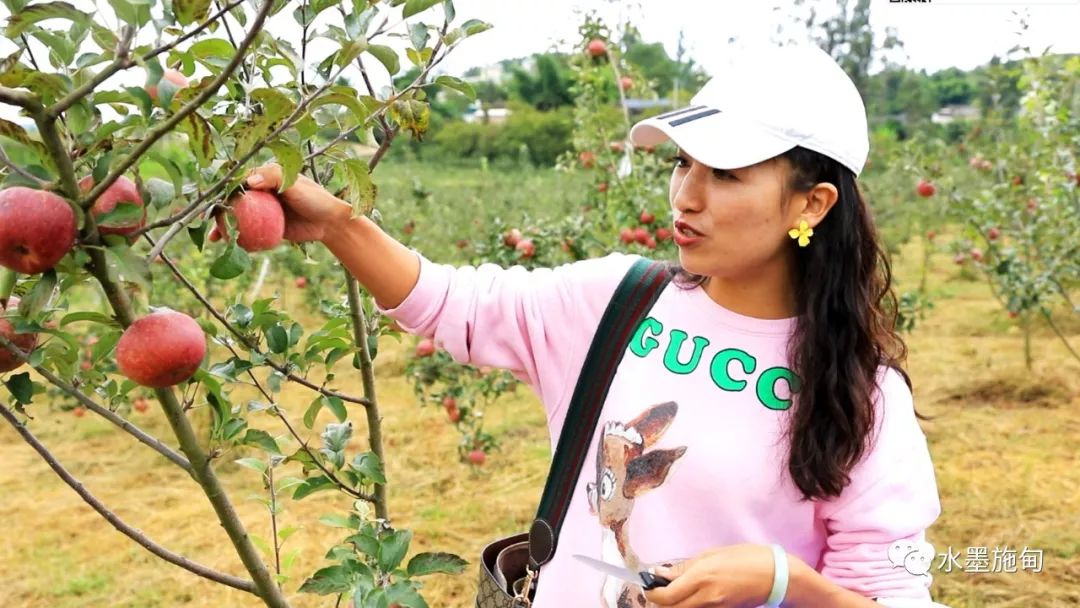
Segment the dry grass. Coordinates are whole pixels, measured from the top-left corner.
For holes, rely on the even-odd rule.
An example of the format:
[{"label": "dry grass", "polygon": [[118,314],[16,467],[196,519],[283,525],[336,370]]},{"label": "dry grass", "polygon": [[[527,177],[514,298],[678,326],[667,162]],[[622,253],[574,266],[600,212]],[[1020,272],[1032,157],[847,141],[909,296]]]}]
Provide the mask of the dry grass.
[{"label": "dry grass", "polygon": [[[944,513],[929,535],[939,552],[976,546],[1044,549],[1044,573],[1013,574],[938,573],[934,585],[936,599],[955,608],[1023,606],[1080,606],[1080,473],[1075,446],[1080,435],[1078,365],[1052,335],[1038,331],[1033,343],[1036,365],[1032,374],[1023,369],[1022,337],[1010,326],[981,283],[955,281],[956,267],[941,259],[930,283],[940,296],[935,307],[910,339],[909,369],[915,383],[918,409],[933,419],[924,423],[936,465]],[[0,426],[0,518],[9,528],[0,550],[4,607],[253,607],[261,604],[250,596],[219,587],[159,561],[109,527],[71,492],[9,428]],[[435,408],[419,409],[400,373],[402,348],[391,340],[380,355],[379,395],[386,430],[392,513],[397,525],[415,530],[414,551],[438,549],[455,552],[473,561],[486,540],[525,528],[541,491],[549,454],[542,408],[527,390],[491,409],[488,426],[503,438],[503,448],[477,473],[455,462],[456,435]],[[94,493],[155,540],[198,561],[238,575],[243,572],[203,495],[163,460],[92,416],[79,419],[39,404],[31,428]],[[319,515],[347,508],[348,500],[326,492],[287,506],[282,525],[302,526],[285,548],[299,551],[286,589],[295,590],[304,575],[323,565],[322,556],[340,532],[317,522]],[[231,463],[218,468],[252,534],[269,537],[269,520],[262,507],[249,498],[262,490],[254,474]],[[476,573],[474,564],[463,576],[431,578],[426,594],[434,607],[470,606]],[[282,401],[298,418],[311,398],[303,389],[289,387]],[[161,436],[169,436],[163,416],[153,411],[138,417],[139,424]],[[293,594],[294,607],[331,606],[326,599]],[[898,277],[916,276],[905,261],[920,259],[911,251],[898,264]],[[344,388],[359,394],[359,379]],[[240,456],[225,454],[223,464]],[[363,449],[361,436],[353,447]]]}]

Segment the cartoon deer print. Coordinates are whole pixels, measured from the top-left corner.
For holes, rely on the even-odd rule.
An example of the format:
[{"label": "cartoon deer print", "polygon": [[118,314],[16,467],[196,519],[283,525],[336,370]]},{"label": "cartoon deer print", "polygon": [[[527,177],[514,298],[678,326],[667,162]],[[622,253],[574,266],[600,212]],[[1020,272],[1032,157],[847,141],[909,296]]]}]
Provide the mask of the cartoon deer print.
[{"label": "cartoon deer print", "polygon": [[[628,523],[636,498],[662,485],[666,479],[672,466],[687,451],[685,446],[646,452],[667,430],[677,413],[678,407],[675,402],[667,402],[650,407],[630,423],[609,422],[605,425],[597,451],[596,481],[586,484],[591,513],[598,516],[603,527],[602,558],[606,562],[636,570],[641,562],[631,546]],[[605,576],[602,591],[602,607],[607,608],[645,608],[646,602],[642,587]]]}]

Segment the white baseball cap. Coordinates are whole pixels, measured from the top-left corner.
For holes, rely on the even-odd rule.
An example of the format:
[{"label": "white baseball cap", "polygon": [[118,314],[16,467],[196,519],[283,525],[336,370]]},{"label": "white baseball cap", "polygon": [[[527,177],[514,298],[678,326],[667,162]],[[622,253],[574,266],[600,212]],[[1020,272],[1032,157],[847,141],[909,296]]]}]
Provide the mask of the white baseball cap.
[{"label": "white baseball cap", "polygon": [[870,150],[865,106],[859,92],[848,75],[823,49],[809,45],[772,46],[760,44],[732,47],[715,74],[692,99],[690,106],[637,122],[630,131],[630,139],[636,145],[656,145],[669,139],[698,161],[713,168],[734,169],[762,162],[798,146],[813,150],[834,159],[858,176]]}]

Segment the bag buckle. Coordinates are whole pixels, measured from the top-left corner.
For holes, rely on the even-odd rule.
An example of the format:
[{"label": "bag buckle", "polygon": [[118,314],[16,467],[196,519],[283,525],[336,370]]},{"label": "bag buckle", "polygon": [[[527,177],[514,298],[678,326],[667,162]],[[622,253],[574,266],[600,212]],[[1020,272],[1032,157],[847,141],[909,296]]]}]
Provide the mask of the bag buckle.
[{"label": "bag buckle", "polygon": [[538,573],[530,567],[526,566],[526,574],[524,578],[524,582],[519,590],[516,590],[511,603],[511,608],[531,608],[531,601],[529,597],[532,587]]}]

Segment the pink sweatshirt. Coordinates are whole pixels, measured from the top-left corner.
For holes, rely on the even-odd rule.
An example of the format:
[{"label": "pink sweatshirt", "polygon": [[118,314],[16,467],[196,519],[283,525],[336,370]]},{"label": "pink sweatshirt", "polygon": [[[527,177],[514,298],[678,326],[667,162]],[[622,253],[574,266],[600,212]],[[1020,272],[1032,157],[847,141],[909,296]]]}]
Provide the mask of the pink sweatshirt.
[{"label": "pink sweatshirt", "polygon": [[[926,439],[914,415],[911,393],[897,371],[881,369],[876,401],[878,428],[872,447],[852,472],[850,485],[834,500],[805,502],[786,473],[786,445],[778,440],[790,414],[792,373],[787,369],[786,344],[794,319],[766,320],[744,316],[721,307],[700,288],[687,290],[672,282],[667,286],[632,340],[615,376],[562,529],[554,558],[541,569],[535,608],[617,607],[620,597],[637,598],[641,589],[608,577],[571,557],[582,554],[634,569],[677,558],[690,558],[710,548],[739,543],[778,543],[839,585],[890,606],[931,606],[929,570],[934,551],[925,542],[925,531],[941,513],[935,475]],[[582,363],[609,299],[636,256],[616,253],[551,269],[502,268],[492,264],[456,267],[434,263],[422,256],[419,282],[398,308],[384,310],[408,331],[432,338],[458,362],[509,369],[532,387],[546,408],[552,451],[556,445]]]}]

